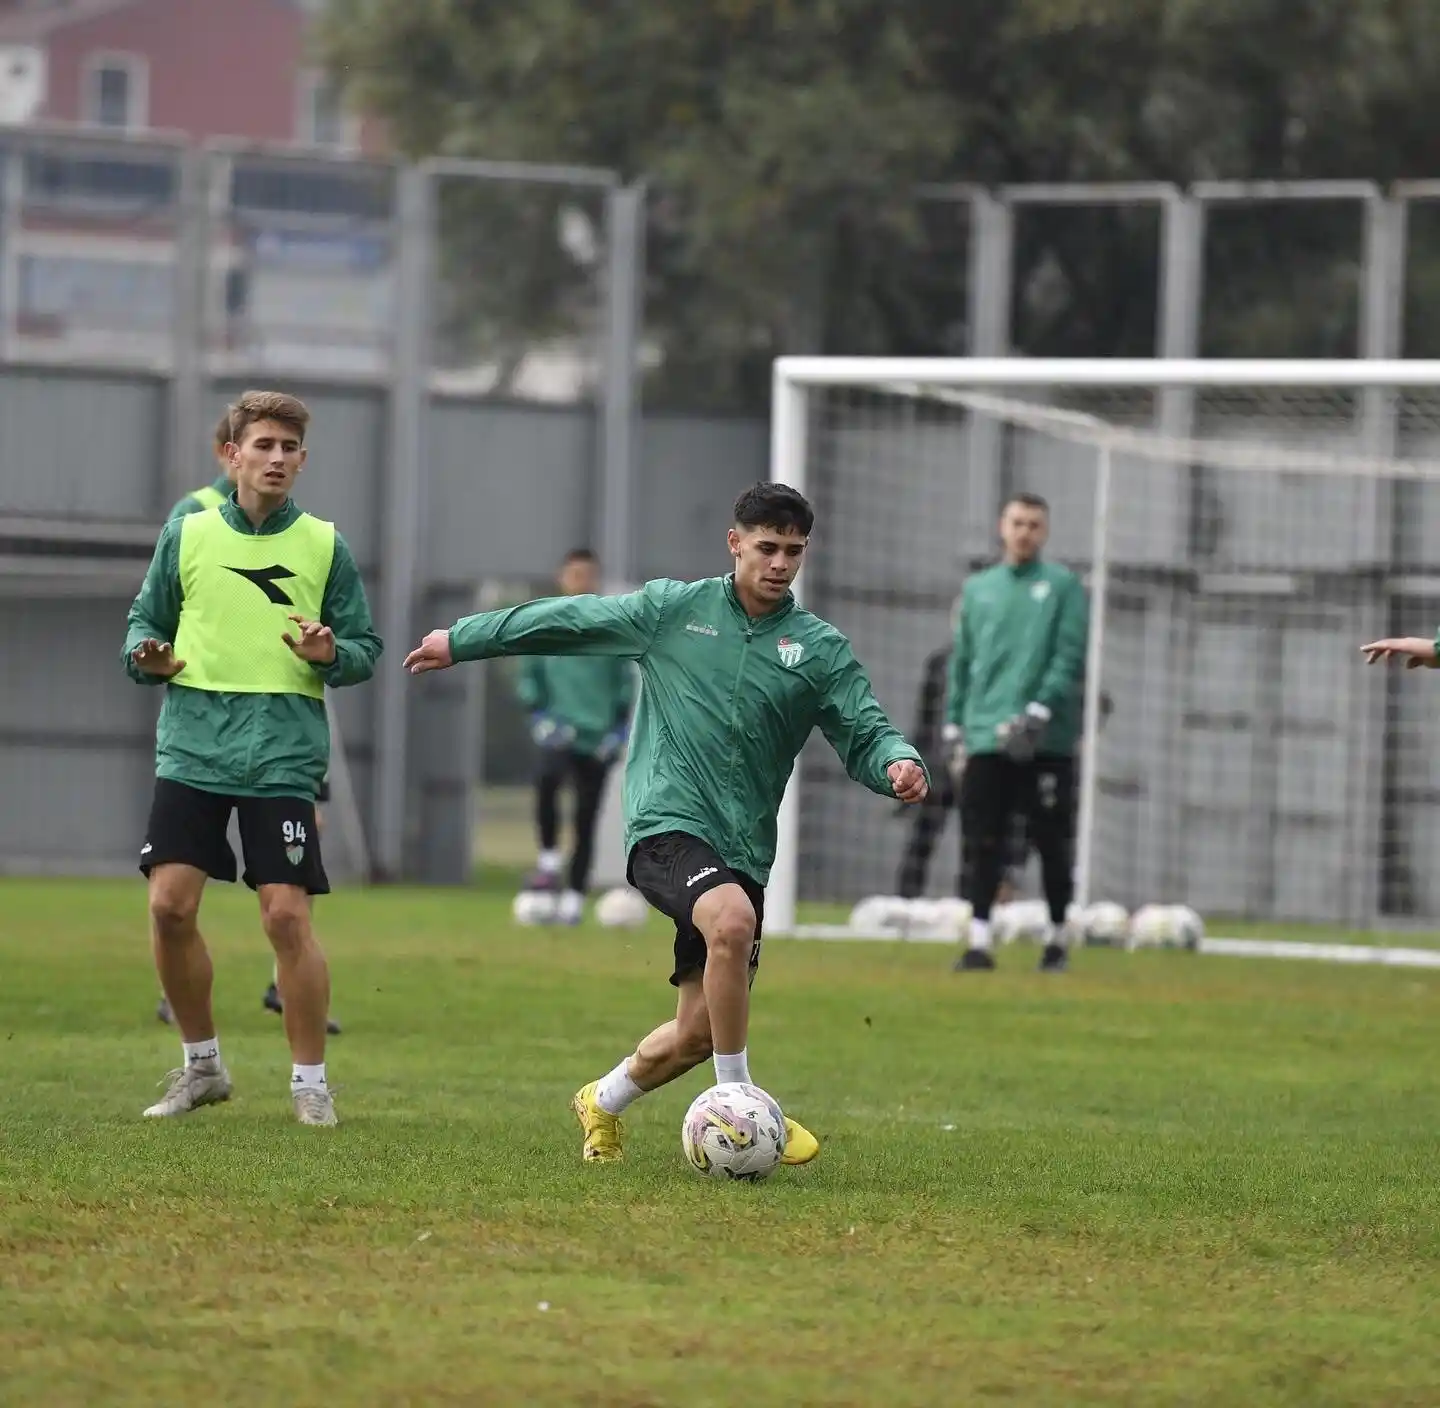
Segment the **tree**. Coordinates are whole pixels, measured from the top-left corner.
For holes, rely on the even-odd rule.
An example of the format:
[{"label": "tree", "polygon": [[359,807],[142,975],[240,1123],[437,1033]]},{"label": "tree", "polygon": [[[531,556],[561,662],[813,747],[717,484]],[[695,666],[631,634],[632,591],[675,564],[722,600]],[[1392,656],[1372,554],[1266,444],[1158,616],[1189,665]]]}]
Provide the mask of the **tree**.
[{"label": "tree", "polygon": [[[1418,175],[1440,170],[1440,148],[1427,112],[1440,75],[1440,8],[1425,0],[818,0],[332,0],[323,31],[324,56],[358,103],[384,118],[402,152],[587,163],[650,181],[648,333],[662,355],[647,396],[692,404],[763,404],[770,358],[778,351],[963,352],[963,249],[946,208],[916,200],[922,182]],[[1016,250],[1021,346],[1028,351],[1146,351],[1154,312],[1154,234],[1135,213],[1107,212],[1033,222]],[[1218,233],[1209,260],[1212,288],[1239,290],[1213,308],[1206,335],[1220,346],[1334,350],[1348,331],[1335,309],[1353,287],[1354,258],[1306,222],[1279,249],[1261,233]],[[582,270],[538,252],[557,209],[511,193],[533,213],[472,219],[516,276],[489,282],[480,312],[455,299],[452,320],[492,344],[504,330],[575,326]]]}]

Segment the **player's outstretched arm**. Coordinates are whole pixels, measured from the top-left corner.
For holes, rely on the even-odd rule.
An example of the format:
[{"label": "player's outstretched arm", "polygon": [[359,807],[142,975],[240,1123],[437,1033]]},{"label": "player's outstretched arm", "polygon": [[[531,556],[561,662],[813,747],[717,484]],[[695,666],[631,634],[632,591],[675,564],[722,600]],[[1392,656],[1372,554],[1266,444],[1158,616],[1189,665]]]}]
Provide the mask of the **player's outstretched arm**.
[{"label": "player's outstretched arm", "polygon": [[1416,637],[1404,638],[1388,638],[1371,642],[1360,647],[1367,664],[1402,659],[1407,669],[1422,668],[1437,668],[1440,664],[1440,641]]},{"label": "player's outstretched arm", "polygon": [[175,660],[171,649],[178,627],[183,594],[179,573],[179,528],[168,523],[161,533],[144,580],[127,616],[127,632],[122,654],[123,665],[131,679],[140,684],[161,684],[178,672],[185,662]]},{"label": "player's outstretched arm", "polygon": [[593,655],[640,659],[655,639],[672,583],[663,580],[650,582],[636,592],[615,596],[575,595],[540,599],[501,611],[487,612],[462,619],[447,631],[435,630],[406,658],[405,667],[410,673],[423,673],[463,662],[512,655]]},{"label": "player's outstretched arm", "polygon": [[896,797],[905,802],[921,802],[928,791],[928,778],[918,752],[893,726],[876,699],[869,679],[847,642],[842,643],[832,664],[826,693],[817,723],[852,779],[883,796]]},{"label": "player's outstretched arm", "polygon": [[327,686],[338,688],[362,683],[372,678],[384,644],[375,629],[359,569],[345,539],[337,532],[329,575],[326,583],[319,622],[309,622],[293,617],[295,629],[281,636],[299,657],[308,661]]}]

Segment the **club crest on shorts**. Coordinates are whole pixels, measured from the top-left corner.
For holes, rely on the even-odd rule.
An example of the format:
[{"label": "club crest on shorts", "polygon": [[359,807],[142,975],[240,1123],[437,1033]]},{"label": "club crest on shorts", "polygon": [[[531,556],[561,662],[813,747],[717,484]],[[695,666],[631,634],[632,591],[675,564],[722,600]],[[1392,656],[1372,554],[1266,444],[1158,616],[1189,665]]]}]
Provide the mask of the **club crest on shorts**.
[{"label": "club crest on shorts", "polygon": [[801,642],[793,640],[787,636],[782,636],[778,643],[777,648],[782,664],[788,668],[794,668],[802,659],[804,652],[804,647]]},{"label": "club crest on shorts", "polygon": [[290,864],[297,867],[301,864],[305,853],[303,845],[298,844],[294,844],[286,847],[285,854]]}]

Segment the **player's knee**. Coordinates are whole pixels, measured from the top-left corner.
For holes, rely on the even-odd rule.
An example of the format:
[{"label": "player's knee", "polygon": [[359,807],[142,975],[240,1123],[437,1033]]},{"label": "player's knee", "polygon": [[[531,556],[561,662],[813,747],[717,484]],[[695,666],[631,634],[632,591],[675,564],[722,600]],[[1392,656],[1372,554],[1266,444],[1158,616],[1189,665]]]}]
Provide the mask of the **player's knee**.
[{"label": "player's knee", "polygon": [[279,952],[300,947],[305,941],[309,933],[310,911],[308,896],[296,887],[286,886],[262,891],[260,900],[262,924],[273,947]]},{"label": "player's knee", "polygon": [[157,881],[152,884],[149,899],[150,914],[155,932],[164,941],[184,940],[193,932],[198,913],[199,904],[198,897],[184,888]]},{"label": "player's knee", "polygon": [[756,930],[756,917],[754,909],[747,896],[736,886],[734,894],[727,895],[714,906],[713,912],[706,915],[702,930],[710,959],[748,961]]}]

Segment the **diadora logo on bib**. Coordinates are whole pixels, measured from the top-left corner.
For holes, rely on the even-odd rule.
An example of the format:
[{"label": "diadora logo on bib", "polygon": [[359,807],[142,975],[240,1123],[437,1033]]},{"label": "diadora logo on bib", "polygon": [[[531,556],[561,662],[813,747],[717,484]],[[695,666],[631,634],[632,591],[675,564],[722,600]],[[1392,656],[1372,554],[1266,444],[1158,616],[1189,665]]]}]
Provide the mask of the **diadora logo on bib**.
[{"label": "diadora logo on bib", "polygon": [[292,598],[281,588],[277,585],[278,581],[296,577],[295,573],[282,565],[277,564],[265,568],[255,569],[246,569],[230,567],[226,569],[233,572],[251,582],[265,594],[272,603],[288,606],[294,605]]},{"label": "diadora logo on bib", "polygon": [[706,867],[697,872],[686,880],[686,887],[688,888],[708,877],[718,873],[718,867]]},{"label": "diadora logo on bib", "polygon": [[1045,601],[1051,593],[1051,582],[1041,580],[1035,583],[1030,590],[1031,599],[1039,603]]},{"label": "diadora logo on bib", "polygon": [[719,631],[712,626],[692,621],[685,626],[685,631],[711,637],[718,637]]},{"label": "diadora logo on bib", "polygon": [[777,648],[782,664],[788,668],[794,668],[801,660],[804,654],[804,647],[801,642],[793,640],[787,636],[782,636],[778,643]]}]

